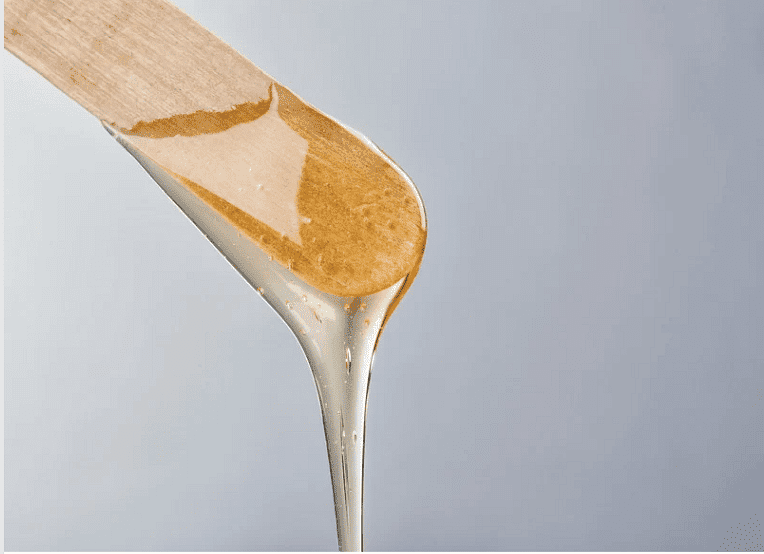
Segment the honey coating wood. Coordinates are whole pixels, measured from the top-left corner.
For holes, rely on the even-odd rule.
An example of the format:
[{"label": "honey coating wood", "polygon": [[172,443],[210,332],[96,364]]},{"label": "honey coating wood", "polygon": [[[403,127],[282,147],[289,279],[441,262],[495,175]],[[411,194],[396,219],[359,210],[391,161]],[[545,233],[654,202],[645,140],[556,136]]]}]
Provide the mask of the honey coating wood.
[{"label": "honey coating wood", "polygon": [[[199,112],[138,124],[122,133],[138,137],[136,146],[174,175],[204,201],[219,212],[277,261],[317,288],[341,296],[363,296],[391,286],[412,270],[413,261],[425,245],[419,206],[412,191],[396,169],[341,126],[302,102],[284,87],[275,83],[268,99],[257,104],[246,104],[222,114]],[[242,201],[235,201],[235,191],[220,192],[235,179],[230,176],[221,188],[206,184],[234,164],[238,164],[238,175],[244,178],[242,200],[257,200],[257,195],[276,186],[285,186],[280,192],[282,204],[269,211],[276,221],[293,211],[298,230],[295,235],[288,223],[270,224],[269,212],[257,217],[257,206],[245,210]],[[277,138],[278,131],[248,135],[246,141],[254,150],[243,150],[239,138],[227,145],[225,133],[237,125],[246,126],[270,112],[275,97],[278,103],[277,115],[297,136],[291,143]],[[290,168],[279,167],[281,160],[300,147],[298,136],[309,144],[296,179],[295,194],[287,190],[292,180]],[[191,151],[189,143],[161,151],[151,148],[156,143],[178,137],[193,137],[200,135],[215,136]],[[221,168],[203,154],[207,151],[236,154]],[[178,171],[179,160],[200,168],[197,178],[190,178],[190,170]],[[272,151],[273,142],[282,148]],[[257,177],[249,179],[253,168]],[[294,208],[288,205],[294,197]]]},{"label": "honey coating wood", "polygon": [[387,288],[417,269],[425,243],[425,224],[417,195],[398,168],[341,125],[298,98],[168,2],[161,0],[88,2],[84,0],[35,3],[30,0],[10,0],[5,2],[5,47],[102,120],[121,130],[141,149],[285,267],[316,288],[340,296],[362,296]]}]

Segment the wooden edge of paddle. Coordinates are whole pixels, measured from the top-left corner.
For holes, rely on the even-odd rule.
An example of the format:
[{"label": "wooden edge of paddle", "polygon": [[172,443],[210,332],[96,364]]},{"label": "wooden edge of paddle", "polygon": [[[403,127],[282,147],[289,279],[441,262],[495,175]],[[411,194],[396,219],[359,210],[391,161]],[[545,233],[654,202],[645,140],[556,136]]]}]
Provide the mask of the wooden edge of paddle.
[{"label": "wooden edge of paddle", "polygon": [[337,296],[364,296],[386,288],[417,271],[427,235],[423,205],[412,182],[383,152],[295,95],[166,0],[51,0],[5,0],[4,47],[98,118],[128,137],[137,148],[167,170],[283,266],[314,287]]}]

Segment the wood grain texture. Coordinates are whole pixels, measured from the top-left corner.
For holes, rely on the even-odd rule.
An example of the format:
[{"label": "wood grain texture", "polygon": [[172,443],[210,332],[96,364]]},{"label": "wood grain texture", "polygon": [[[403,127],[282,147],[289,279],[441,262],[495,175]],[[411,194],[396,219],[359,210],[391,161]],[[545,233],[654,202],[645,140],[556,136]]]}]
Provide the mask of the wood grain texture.
[{"label": "wood grain texture", "polygon": [[121,0],[8,0],[4,6],[4,31],[5,47],[98,118],[111,122],[122,128],[131,128],[140,121],[149,121],[200,110],[223,111],[237,104],[265,99],[271,79],[245,58],[170,3],[160,0],[125,1]]},{"label": "wood grain texture", "polygon": [[424,213],[417,193],[404,173],[386,156],[282,86],[174,6],[163,0],[47,0],[6,0],[5,5],[4,46],[98,118],[123,132],[134,145],[173,175],[279,263],[316,288],[341,296],[362,296],[387,288],[417,270],[426,239]]}]

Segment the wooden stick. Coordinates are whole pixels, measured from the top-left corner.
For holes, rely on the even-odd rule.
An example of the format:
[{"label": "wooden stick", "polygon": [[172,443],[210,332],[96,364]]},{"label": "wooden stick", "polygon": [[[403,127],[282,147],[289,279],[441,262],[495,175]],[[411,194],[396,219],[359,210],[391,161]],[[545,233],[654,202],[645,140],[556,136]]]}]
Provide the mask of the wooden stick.
[{"label": "wooden stick", "polygon": [[4,47],[27,64],[102,121],[128,135],[136,147],[172,174],[278,262],[315,287],[338,296],[362,296],[387,288],[416,269],[423,253],[426,232],[423,208],[410,181],[392,161],[342,125],[303,101],[166,0],[5,0]]}]

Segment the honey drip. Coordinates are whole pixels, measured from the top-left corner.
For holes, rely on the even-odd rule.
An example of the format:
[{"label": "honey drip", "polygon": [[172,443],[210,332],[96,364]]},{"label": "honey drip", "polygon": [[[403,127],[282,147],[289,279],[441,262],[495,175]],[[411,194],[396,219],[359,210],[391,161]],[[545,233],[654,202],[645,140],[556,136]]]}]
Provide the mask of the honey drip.
[{"label": "honey drip", "polygon": [[[106,128],[138,161],[160,186],[242,276],[268,303],[291,329],[307,357],[316,386],[323,420],[333,488],[339,547],[341,551],[361,551],[363,547],[363,470],[366,408],[374,353],[384,325],[412,281],[421,263],[424,241],[412,269],[390,287],[360,296],[341,296],[322,291],[301,279],[297,273],[280,263],[262,249],[256,240],[246,234],[183,179],[162,167],[138,148],[135,139],[104,123]],[[422,207],[422,230],[425,221]]]}]

